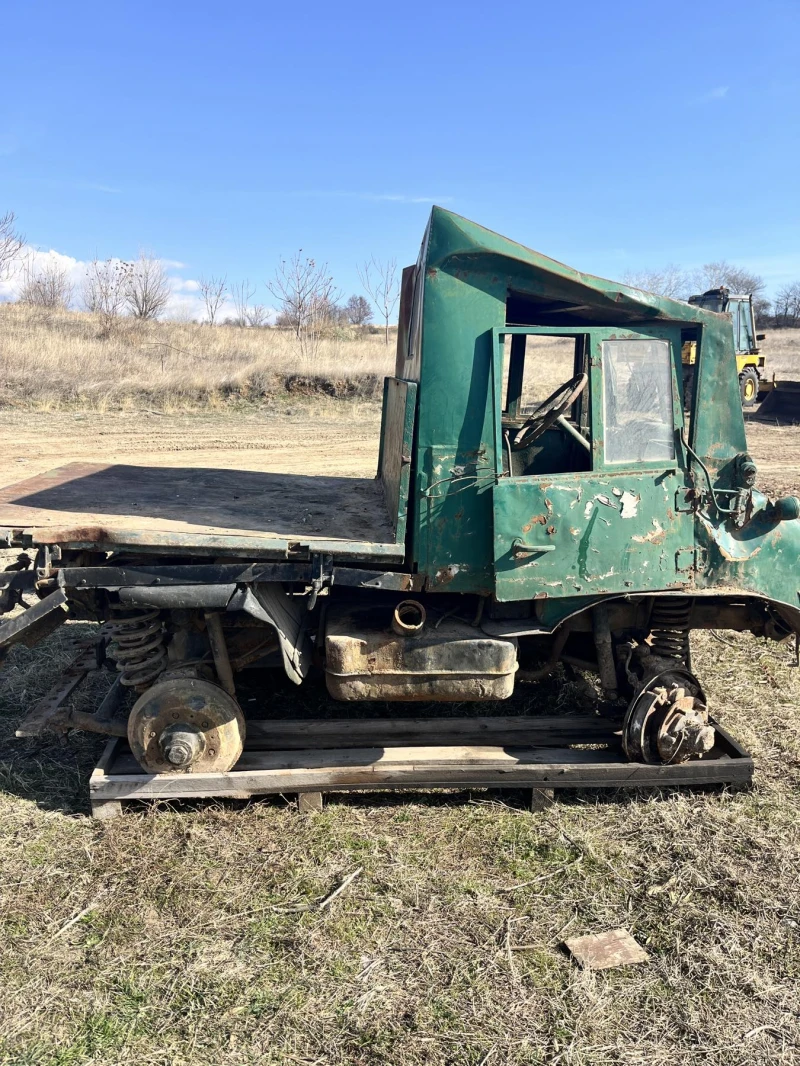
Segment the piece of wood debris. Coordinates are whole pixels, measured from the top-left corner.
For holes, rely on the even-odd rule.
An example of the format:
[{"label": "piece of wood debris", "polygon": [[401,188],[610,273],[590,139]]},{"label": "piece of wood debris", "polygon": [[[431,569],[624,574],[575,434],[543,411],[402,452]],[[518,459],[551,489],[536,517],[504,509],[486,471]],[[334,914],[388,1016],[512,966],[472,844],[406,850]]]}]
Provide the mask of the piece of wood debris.
[{"label": "piece of wood debris", "polygon": [[345,878],[339,886],[318,904],[318,909],[321,910],[328,906],[363,872],[363,867],[358,867]]},{"label": "piece of wood debris", "polygon": [[597,934],[593,934],[567,939],[564,944],[577,962],[584,968],[596,970],[638,964],[649,961],[650,957],[627,930],[619,928]]}]

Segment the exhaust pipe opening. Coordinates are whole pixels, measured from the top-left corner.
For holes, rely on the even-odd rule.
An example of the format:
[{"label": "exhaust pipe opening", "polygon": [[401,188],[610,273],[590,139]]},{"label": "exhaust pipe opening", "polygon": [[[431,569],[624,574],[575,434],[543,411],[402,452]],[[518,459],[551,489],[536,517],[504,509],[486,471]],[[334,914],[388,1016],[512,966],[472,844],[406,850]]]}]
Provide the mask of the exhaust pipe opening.
[{"label": "exhaust pipe opening", "polygon": [[426,611],[422,604],[414,600],[404,600],[395,607],[392,619],[392,629],[397,635],[407,637],[420,635],[426,623]]}]

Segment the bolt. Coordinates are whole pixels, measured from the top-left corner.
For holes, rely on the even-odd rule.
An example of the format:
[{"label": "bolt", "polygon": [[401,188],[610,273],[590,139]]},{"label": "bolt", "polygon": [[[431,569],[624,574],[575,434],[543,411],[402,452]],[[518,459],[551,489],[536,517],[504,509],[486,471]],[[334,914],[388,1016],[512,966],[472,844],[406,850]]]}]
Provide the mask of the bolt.
[{"label": "bolt", "polygon": [[173,720],[177,720],[179,717],[178,713],[174,712],[173,712],[171,716]]},{"label": "bolt", "polygon": [[215,749],[211,748],[210,748],[208,753],[210,757],[215,757],[216,753]]},{"label": "bolt", "polygon": [[209,720],[204,720],[202,723],[202,727],[205,729],[209,729],[211,724]]},{"label": "bolt", "polygon": [[156,737],[156,732],[154,731],[150,731],[149,734],[149,738],[152,739]]}]

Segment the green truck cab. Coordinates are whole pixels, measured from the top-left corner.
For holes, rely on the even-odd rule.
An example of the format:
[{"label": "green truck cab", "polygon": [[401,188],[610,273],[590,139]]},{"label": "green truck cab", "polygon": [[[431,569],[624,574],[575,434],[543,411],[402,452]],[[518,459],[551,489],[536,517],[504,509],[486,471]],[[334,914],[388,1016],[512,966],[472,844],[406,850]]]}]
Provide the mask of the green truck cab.
[{"label": "green truck cab", "polygon": [[[36,639],[68,616],[97,619],[107,625],[122,684],[139,696],[126,716],[84,716],[79,727],[126,734],[135,758],[149,773],[229,770],[241,753],[246,721],[236,697],[241,672],[274,665],[298,683],[323,670],[331,696],[342,700],[491,701],[510,697],[519,681],[547,676],[563,661],[597,673],[605,700],[624,709],[623,745],[628,759],[654,764],[701,760],[716,738],[701,683],[691,670],[688,635],[697,627],[739,629],[786,641],[800,631],[800,502],[793,496],[771,501],[756,489],[757,468],[748,454],[728,316],[581,273],[438,207],[433,209],[417,263],[404,272],[395,374],[385,382],[379,465],[376,479],[115,467],[66,468],[0,492],[0,536],[36,558],[32,567],[4,575],[7,610],[26,589],[39,601],[0,626],[0,648]],[[684,418],[682,341],[690,329],[697,347],[688,417]],[[76,721],[53,715],[28,729],[75,727]]]}]

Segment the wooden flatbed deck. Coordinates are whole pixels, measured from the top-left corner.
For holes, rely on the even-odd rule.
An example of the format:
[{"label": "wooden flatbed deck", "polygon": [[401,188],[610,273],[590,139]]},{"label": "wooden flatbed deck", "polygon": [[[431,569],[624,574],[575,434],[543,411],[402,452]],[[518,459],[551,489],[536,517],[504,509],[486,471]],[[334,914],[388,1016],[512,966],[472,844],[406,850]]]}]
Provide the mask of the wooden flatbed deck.
[{"label": "wooden flatbed deck", "polygon": [[378,479],[288,474],[265,471],[73,463],[0,490],[0,529],[30,534],[34,543],[105,549],[119,548],[245,552],[256,556],[281,558],[304,547],[344,557],[403,559],[404,547],[395,542],[395,533]]}]

